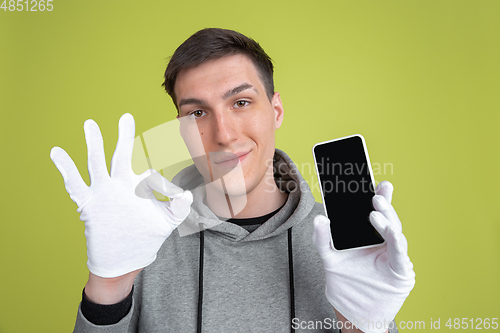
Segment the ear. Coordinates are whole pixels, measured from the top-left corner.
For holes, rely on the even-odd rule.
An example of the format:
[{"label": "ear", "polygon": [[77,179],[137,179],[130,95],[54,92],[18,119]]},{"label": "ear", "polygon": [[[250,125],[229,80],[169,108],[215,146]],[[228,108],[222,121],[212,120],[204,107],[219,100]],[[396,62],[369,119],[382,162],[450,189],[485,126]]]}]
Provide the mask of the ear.
[{"label": "ear", "polygon": [[272,98],[271,102],[275,115],[275,129],[276,129],[280,128],[283,121],[284,115],[284,111],[282,103],[279,92],[275,92]]}]

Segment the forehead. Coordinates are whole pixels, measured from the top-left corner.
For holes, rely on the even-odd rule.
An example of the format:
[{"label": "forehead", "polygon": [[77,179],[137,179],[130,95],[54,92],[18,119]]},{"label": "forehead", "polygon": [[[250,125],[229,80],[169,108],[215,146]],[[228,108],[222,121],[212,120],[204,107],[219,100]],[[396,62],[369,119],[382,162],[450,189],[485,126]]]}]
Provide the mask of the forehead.
[{"label": "forehead", "polygon": [[245,55],[238,54],[208,61],[193,68],[182,70],[177,77],[174,90],[178,101],[184,98],[188,98],[202,95],[206,97],[213,95],[218,96],[227,90],[246,82],[252,85],[260,92],[264,92],[264,87],[259,74],[252,61]]}]

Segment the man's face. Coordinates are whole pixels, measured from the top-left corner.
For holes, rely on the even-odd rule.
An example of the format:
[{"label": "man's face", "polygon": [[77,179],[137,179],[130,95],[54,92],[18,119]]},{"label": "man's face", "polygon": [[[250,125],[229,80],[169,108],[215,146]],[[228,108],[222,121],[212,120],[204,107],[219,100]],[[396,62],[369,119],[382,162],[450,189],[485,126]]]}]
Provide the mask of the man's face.
[{"label": "man's face", "polygon": [[[176,81],[175,90],[178,104],[182,135],[192,157],[201,155],[200,138],[203,146],[203,154],[210,158],[194,159],[196,166],[207,182],[213,181],[237,166],[239,161],[244,180],[245,193],[240,193],[242,180],[224,178],[226,191],[234,190],[236,195],[248,194],[257,188],[263,188],[264,177],[268,176],[275,148],[275,130],[280,127],[283,119],[283,109],[279,93],[275,93],[271,101],[268,98],[262,81],[257,70],[250,59],[243,55],[233,55],[206,62],[194,68],[181,71]],[[187,125],[183,129],[183,120]]]}]

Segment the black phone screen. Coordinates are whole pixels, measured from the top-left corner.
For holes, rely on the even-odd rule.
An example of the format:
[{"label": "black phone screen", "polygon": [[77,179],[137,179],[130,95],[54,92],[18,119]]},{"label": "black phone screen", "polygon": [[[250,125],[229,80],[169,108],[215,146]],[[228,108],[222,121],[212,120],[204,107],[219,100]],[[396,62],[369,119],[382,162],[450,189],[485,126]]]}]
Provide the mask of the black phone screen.
[{"label": "black phone screen", "polygon": [[340,250],[370,246],[383,243],[383,239],[370,223],[369,214],[373,210],[372,201],[374,194],[374,182],[363,137],[358,134],[343,138],[316,144],[313,149],[314,157],[324,204],[327,216],[330,220],[331,234],[335,249]]}]

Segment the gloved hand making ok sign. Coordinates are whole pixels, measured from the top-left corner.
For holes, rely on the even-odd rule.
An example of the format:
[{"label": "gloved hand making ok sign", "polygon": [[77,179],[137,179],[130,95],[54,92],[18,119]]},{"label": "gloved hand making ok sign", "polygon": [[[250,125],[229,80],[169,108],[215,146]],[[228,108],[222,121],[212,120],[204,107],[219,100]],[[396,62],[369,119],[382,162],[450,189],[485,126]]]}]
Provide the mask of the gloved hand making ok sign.
[{"label": "gloved hand making ok sign", "polygon": [[[87,242],[88,268],[95,275],[106,278],[119,276],[147,266],[153,262],[160,247],[173,231],[188,215],[193,198],[189,191],[184,191],[171,183],[154,170],[149,170],[138,176],[133,172],[131,163],[135,131],[135,123],[131,114],[124,114],[119,121],[119,139],[112,159],[110,175],[107,170],[102,136],[97,123],[92,120],[87,120],[84,125],[88,154],[88,168],[91,185],[86,185],[69,155],[61,148],[55,147],[51,150],[50,157],[62,175],[66,189],[72,200],[76,203],[81,214],[80,219],[85,222],[85,234]],[[153,194],[153,190],[174,199],[167,202],[158,201]]]}]

